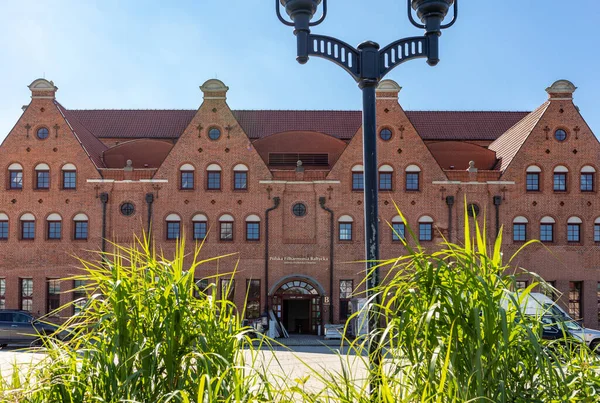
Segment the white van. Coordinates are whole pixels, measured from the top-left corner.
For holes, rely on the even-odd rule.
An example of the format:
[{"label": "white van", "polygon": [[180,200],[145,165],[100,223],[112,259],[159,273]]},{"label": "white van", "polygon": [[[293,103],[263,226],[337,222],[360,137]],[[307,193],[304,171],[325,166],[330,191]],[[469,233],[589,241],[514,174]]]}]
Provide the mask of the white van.
[{"label": "white van", "polygon": [[[600,344],[600,331],[583,327],[576,321],[555,302],[547,296],[541,293],[530,293],[523,302],[521,307],[526,315],[530,315],[540,317],[544,324],[550,325],[559,321],[564,328],[571,335],[577,339],[584,341],[594,351]],[[502,305],[506,308],[508,304],[508,299],[503,299]],[[552,331],[552,329],[545,329],[545,333],[548,330]]]}]

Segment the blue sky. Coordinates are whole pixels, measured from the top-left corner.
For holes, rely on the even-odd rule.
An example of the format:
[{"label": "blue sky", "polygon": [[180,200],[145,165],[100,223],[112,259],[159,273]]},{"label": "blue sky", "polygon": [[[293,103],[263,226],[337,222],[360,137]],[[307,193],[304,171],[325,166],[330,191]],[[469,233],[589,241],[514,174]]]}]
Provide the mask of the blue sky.
[{"label": "blue sky", "polygon": [[[232,109],[361,109],[361,96],[356,84],[343,70],[327,61],[314,58],[302,67],[295,62],[295,40],[290,28],[281,25],[275,17],[273,0],[199,0],[191,1],[55,0],[51,1],[1,0],[0,5],[0,75],[4,96],[0,98],[0,141],[10,131],[21,113],[21,106],[29,102],[28,84],[42,75],[59,86],[58,99],[68,108],[195,109],[201,104],[200,85],[207,79],[218,77],[229,86],[228,103]],[[600,18],[600,8],[595,0],[568,1],[564,0],[461,0],[459,22],[441,37],[441,63],[433,69],[420,59],[401,65],[388,76],[403,86],[399,101],[407,110],[532,110],[547,99],[544,89],[557,79],[569,79],[579,88],[575,95],[575,102],[595,134],[600,136],[600,80],[598,73],[600,54],[596,27]],[[396,39],[422,33],[407,22],[404,0],[330,0],[329,18],[313,32],[338,37],[353,45],[369,39],[384,45]]]}]

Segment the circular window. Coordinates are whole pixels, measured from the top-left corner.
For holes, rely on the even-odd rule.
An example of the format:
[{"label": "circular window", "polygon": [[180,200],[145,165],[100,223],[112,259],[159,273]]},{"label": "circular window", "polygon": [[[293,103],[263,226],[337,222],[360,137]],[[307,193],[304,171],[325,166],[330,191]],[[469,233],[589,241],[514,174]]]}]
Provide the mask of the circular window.
[{"label": "circular window", "polygon": [[392,131],[389,129],[385,128],[380,131],[380,138],[385,141],[386,141],[390,140],[392,136]]},{"label": "circular window", "polygon": [[467,207],[467,214],[468,216],[473,218],[478,216],[480,211],[480,207],[476,204],[468,204]]},{"label": "circular window", "polygon": [[40,139],[47,139],[49,135],[49,132],[47,128],[43,127],[37,130],[37,137]]},{"label": "circular window", "polygon": [[558,129],[555,133],[555,139],[558,141],[563,141],[566,139],[567,135],[566,131],[562,129]]},{"label": "circular window", "polygon": [[302,203],[295,203],[292,209],[293,214],[297,217],[302,217],[306,215],[306,206]]},{"label": "circular window", "polygon": [[208,135],[211,140],[217,140],[220,138],[221,134],[220,130],[217,128],[212,128],[210,129],[209,130]]},{"label": "circular window", "polygon": [[126,203],[122,203],[120,207],[121,214],[125,216],[130,216],[134,214],[135,210],[135,208],[133,204],[128,202],[124,202]]}]

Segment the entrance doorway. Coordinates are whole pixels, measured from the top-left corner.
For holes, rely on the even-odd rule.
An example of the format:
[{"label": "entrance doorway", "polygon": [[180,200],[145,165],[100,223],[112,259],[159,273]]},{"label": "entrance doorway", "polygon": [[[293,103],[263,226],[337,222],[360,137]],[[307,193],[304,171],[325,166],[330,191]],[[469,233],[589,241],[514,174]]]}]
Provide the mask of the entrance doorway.
[{"label": "entrance doorway", "polygon": [[288,281],[279,287],[272,297],[272,307],[275,313],[286,329],[288,333],[307,334],[318,334],[321,330],[321,323],[322,301],[318,291],[311,283],[304,279],[297,279]]}]

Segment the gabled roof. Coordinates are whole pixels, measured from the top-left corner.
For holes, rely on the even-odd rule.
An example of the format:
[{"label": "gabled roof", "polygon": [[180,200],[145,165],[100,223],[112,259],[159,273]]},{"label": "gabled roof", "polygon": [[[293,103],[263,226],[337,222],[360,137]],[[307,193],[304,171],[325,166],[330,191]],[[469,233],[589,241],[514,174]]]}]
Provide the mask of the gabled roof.
[{"label": "gabled roof", "polygon": [[[178,139],[195,115],[196,110],[69,110],[92,134],[99,138],[159,138]],[[358,111],[277,110],[232,110],[233,114],[250,139],[255,140],[279,133],[291,131],[317,131],[346,141],[351,139],[360,127],[362,122],[362,113]],[[407,116],[423,140],[494,140],[528,114],[528,112],[496,112],[492,111],[476,112],[450,111],[405,111]]]},{"label": "gabled roof", "polygon": [[507,169],[513,159],[543,115],[550,103],[551,102],[547,101],[534,111],[529,114],[517,124],[512,127],[491,144],[490,143],[489,149],[496,152],[496,156],[500,161],[500,165],[499,169],[503,172]]},{"label": "gabled roof", "polygon": [[81,123],[71,111],[67,110],[59,103],[55,101],[56,106],[73,132],[75,136],[96,167],[97,168],[102,168],[105,166],[102,158],[103,153],[108,147],[104,144]]}]

